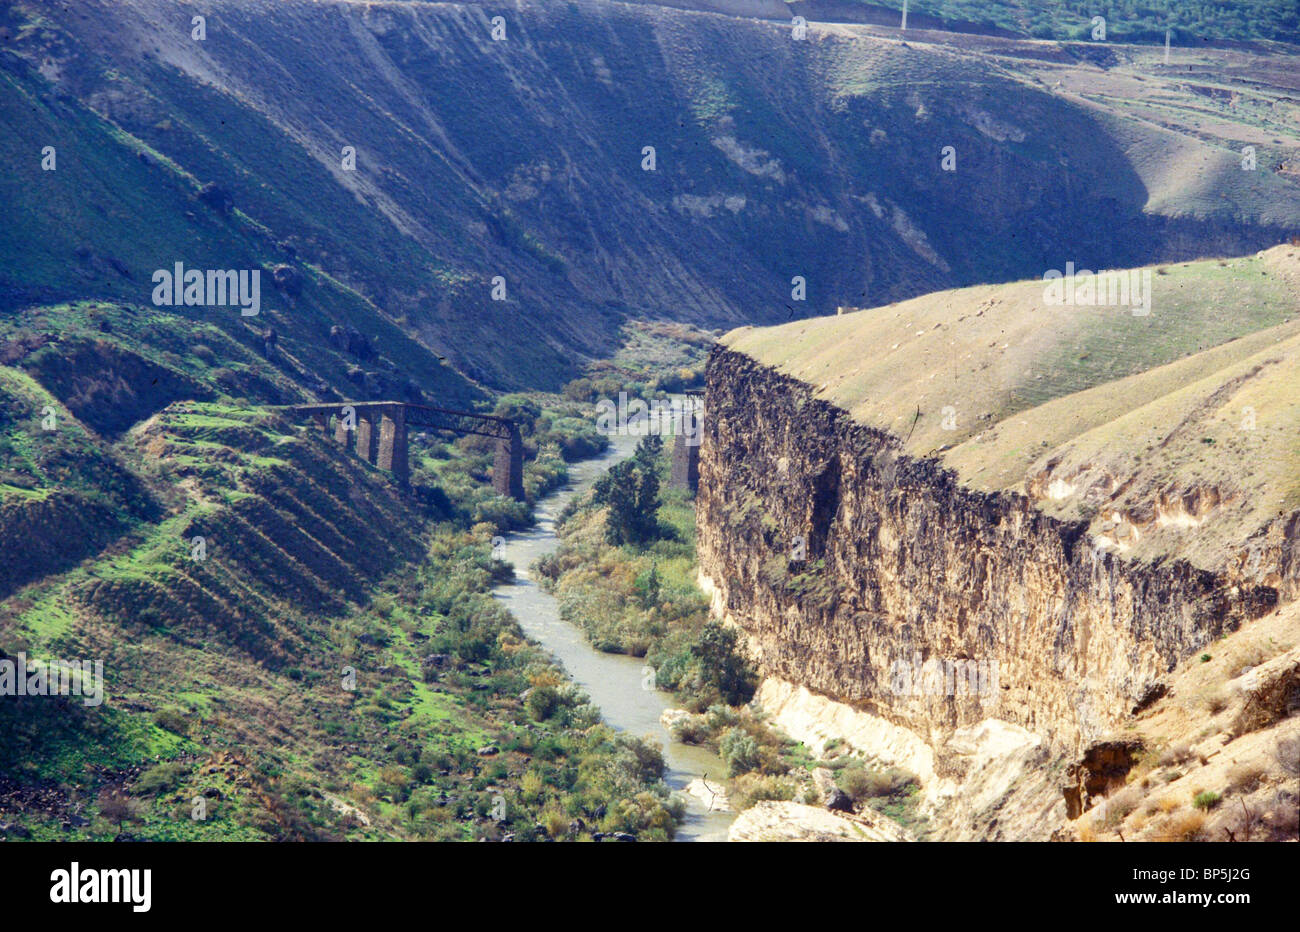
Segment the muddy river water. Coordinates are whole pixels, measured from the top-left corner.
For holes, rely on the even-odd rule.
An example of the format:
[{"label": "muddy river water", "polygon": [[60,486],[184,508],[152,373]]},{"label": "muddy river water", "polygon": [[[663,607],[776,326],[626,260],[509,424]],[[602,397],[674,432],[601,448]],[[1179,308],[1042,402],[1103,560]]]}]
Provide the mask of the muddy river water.
[{"label": "muddy river water", "polygon": [[[675,790],[683,790],[690,781],[706,775],[710,785],[718,786],[725,769],[719,758],[707,749],[675,743],[659,720],[662,712],[675,706],[669,693],[642,687],[648,671],[642,659],[594,650],[580,629],[560,619],[557,600],[540,588],[529,569],[536,559],[558,548],[554,520],[570,499],[585,492],[605,470],[632,453],[638,438],[617,436],[605,455],[571,465],[568,484],[538,502],[534,527],[506,536],[501,558],[515,566],[516,582],[496,588],[494,595],[512,612],[528,635],[547,647],[602,712],[605,721],[615,729],[657,741],[663,747],[668,770],[666,781]],[[677,832],[678,841],[724,841],[734,813],[709,811],[704,802],[683,794],[688,803],[686,819]]]}]

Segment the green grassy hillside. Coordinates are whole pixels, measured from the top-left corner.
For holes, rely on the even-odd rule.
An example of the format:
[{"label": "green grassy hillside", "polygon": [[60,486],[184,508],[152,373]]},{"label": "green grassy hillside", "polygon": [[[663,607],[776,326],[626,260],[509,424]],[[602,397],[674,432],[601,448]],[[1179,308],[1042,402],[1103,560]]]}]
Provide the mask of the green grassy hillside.
[{"label": "green grassy hillside", "polygon": [[[5,838],[192,840],[587,838],[594,832],[632,832],[647,840],[669,838],[680,811],[667,794],[658,750],[601,726],[596,711],[488,593],[511,571],[489,555],[492,535],[526,517],[527,509],[482,491],[486,456],[471,441],[435,445],[418,458],[417,483],[435,475],[447,491],[412,496],[329,440],[271,410],[214,402],[175,402],[108,445],[16,369],[2,369],[7,411],[20,418],[9,439],[16,450],[0,502],[5,551],[45,555],[25,539],[49,531],[31,520],[31,505],[50,502],[68,512],[48,539],[61,545],[17,593],[0,592],[0,659],[94,659],[103,663],[102,704],[71,697],[7,697],[0,701],[0,810]],[[25,431],[28,406],[44,401],[66,422],[48,437]],[[527,465],[531,489],[562,479],[564,466],[547,455]],[[89,518],[99,536],[79,551],[67,537]],[[60,483],[60,463],[80,461],[78,477]],[[546,703],[523,701],[527,690],[540,691]]]},{"label": "green grassy hillside", "polygon": [[0,599],[22,584],[67,567],[94,552],[131,527],[158,517],[162,510],[153,491],[133,473],[120,457],[84,426],[54,397],[22,371],[0,366],[0,550],[23,558],[2,561],[0,568]]}]

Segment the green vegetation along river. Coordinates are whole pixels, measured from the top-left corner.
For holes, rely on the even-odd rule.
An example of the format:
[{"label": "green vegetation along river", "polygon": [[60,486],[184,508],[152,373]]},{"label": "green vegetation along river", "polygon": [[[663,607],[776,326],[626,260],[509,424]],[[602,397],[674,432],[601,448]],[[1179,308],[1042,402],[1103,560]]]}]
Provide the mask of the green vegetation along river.
[{"label": "green vegetation along river", "polygon": [[[725,766],[709,749],[674,742],[660,720],[663,711],[675,707],[670,694],[642,686],[648,672],[642,659],[595,650],[577,627],[560,619],[557,600],[540,588],[528,570],[537,559],[560,546],[555,531],[555,519],[569,500],[586,492],[609,467],[632,454],[638,437],[616,437],[605,455],[571,465],[569,484],[538,502],[534,527],[506,536],[501,558],[516,567],[516,582],[497,588],[494,593],[518,620],[524,631],[550,651],[602,712],[606,723],[617,729],[662,743],[667,767],[666,780],[673,789],[683,791],[690,781],[708,774],[708,784],[721,787]],[[676,837],[684,841],[723,841],[735,813],[711,811],[697,798],[683,794],[688,802],[686,817]]]}]

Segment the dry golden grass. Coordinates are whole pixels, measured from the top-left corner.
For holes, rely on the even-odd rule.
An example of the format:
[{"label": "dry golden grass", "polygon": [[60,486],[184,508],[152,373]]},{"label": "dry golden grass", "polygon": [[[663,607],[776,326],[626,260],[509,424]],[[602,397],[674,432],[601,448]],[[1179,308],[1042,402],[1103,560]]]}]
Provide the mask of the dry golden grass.
[{"label": "dry golden grass", "polygon": [[1158,831],[1165,840],[1176,841],[1193,841],[1198,839],[1205,827],[1206,817],[1204,813],[1198,811],[1188,810],[1189,811],[1175,813],[1158,825]]},{"label": "dry golden grass", "polygon": [[1263,762],[1255,760],[1239,762],[1229,771],[1228,780],[1228,791],[1235,795],[1244,795],[1253,792],[1264,779],[1267,773],[1267,768]]},{"label": "dry golden grass", "polygon": [[[969,485],[984,489],[1020,489],[1032,495],[1046,512],[1069,519],[1089,518],[1098,534],[1115,511],[1125,519],[1114,534],[1121,552],[1145,559],[1175,553],[1212,568],[1227,558],[1228,550],[1280,512],[1300,507],[1300,451],[1293,439],[1300,431],[1300,250],[1286,245],[1249,258],[1180,264],[1152,277],[1153,308],[1149,317],[1134,316],[1125,308],[1047,307],[1041,281],[967,288],[839,316],[800,321],[773,328],[735,330],[723,342],[814,387],[818,395],[850,412],[855,419],[905,440],[908,453],[939,455]],[[1200,492],[1187,512],[1182,497]]]},{"label": "dry golden grass", "polygon": [[[1131,730],[1152,750],[1139,761],[1122,793],[1138,793],[1133,811],[1113,829],[1129,840],[1261,841],[1294,839],[1292,811],[1300,788],[1281,762],[1295,756],[1279,749],[1300,743],[1300,724],[1294,716],[1237,735],[1231,726],[1252,680],[1241,675],[1259,664],[1289,653],[1300,636],[1300,602],[1294,602],[1222,638],[1183,662],[1169,677],[1170,693],[1132,721]],[[1207,724],[1206,700],[1214,696],[1227,697],[1229,706]],[[1195,806],[1196,797],[1205,791],[1201,809]],[[1200,653],[1209,653],[1212,659],[1202,663]],[[1094,832],[1106,834],[1094,824]]]}]

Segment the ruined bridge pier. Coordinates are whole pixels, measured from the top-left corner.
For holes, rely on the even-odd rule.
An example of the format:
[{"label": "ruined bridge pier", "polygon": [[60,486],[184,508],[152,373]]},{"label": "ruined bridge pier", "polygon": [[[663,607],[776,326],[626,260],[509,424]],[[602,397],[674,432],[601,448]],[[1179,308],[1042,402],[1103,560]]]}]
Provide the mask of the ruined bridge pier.
[{"label": "ruined bridge pier", "polygon": [[702,439],[703,393],[689,391],[685,393],[689,404],[687,410],[682,413],[674,441],[671,470],[670,487],[688,489],[693,493],[698,490],[700,444]]},{"label": "ruined bridge pier", "polygon": [[524,501],[522,440],[517,426],[507,419],[489,415],[397,402],[346,402],[341,404],[289,406],[298,415],[310,415],[318,432],[346,448],[353,449],[358,456],[378,468],[391,472],[401,485],[409,484],[409,450],[408,431],[411,427],[491,437],[496,440],[492,482],[496,493]]}]

